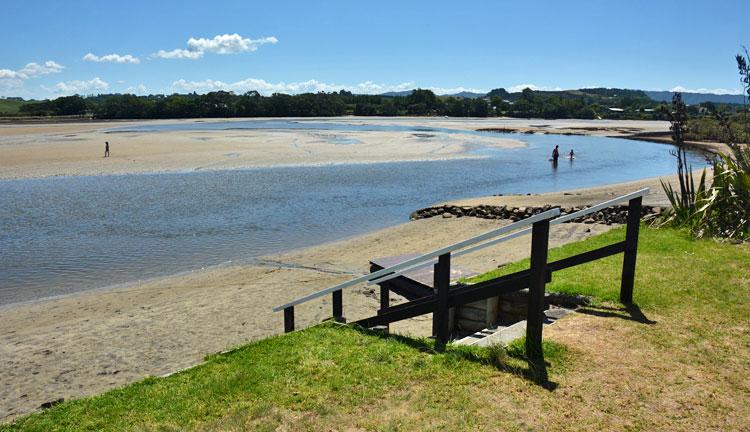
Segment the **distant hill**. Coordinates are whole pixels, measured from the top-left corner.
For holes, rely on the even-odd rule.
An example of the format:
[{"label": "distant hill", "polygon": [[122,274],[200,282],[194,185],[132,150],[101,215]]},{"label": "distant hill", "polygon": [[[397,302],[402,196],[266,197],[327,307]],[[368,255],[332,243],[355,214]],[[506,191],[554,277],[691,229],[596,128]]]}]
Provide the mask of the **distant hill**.
[{"label": "distant hill", "polygon": [[[464,98],[471,99],[484,97],[487,95],[484,93],[478,93],[465,91],[461,92],[452,94],[437,94],[440,96],[448,96]],[[380,96],[393,97],[402,97],[409,96],[413,90],[405,90],[407,91],[389,92],[380,94]]]},{"label": "distant hill", "polygon": [[464,91],[465,92],[461,92],[447,95],[446,96],[460,97],[463,98],[472,99],[485,97],[487,95],[484,93],[479,93]]},{"label": "distant hill", "polygon": [[380,96],[393,97],[402,97],[409,96],[412,92],[414,90],[405,90],[407,91],[389,92],[388,92],[380,94]]},{"label": "distant hill", "polygon": [[[707,93],[695,93],[683,92],[682,97],[684,102],[689,105],[694,105],[706,102],[736,104],[743,104],[743,95],[723,95]],[[671,102],[674,93],[670,91],[643,91],[647,96],[654,100],[662,102]]]},{"label": "distant hill", "polygon": [[[583,88],[585,89],[550,91],[536,91],[536,93],[563,98],[598,98],[603,101],[626,97],[637,98],[647,98],[659,102],[671,102],[673,91],[651,91],[613,88]],[[684,102],[689,105],[695,105],[706,102],[733,104],[743,104],[743,95],[725,95],[706,93],[692,93],[686,92],[682,93]],[[510,93],[503,88],[497,88],[487,93],[463,92],[452,94],[438,94],[442,96],[451,96],[472,99],[486,97],[498,97],[513,101],[520,97],[521,92]],[[400,97],[411,95],[412,89],[403,91],[382,93],[381,96]]]}]

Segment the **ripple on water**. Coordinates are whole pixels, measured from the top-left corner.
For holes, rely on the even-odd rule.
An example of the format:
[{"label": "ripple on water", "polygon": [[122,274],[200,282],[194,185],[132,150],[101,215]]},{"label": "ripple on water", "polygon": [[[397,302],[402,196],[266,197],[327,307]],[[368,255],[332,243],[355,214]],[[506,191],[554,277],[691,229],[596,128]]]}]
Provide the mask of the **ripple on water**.
[{"label": "ripple on water", "polygon": [[[529,146],[510,149],[475,148],[481,159],[273,168],[187,173],[11,180],[0,182],[0,305],[192,270],[231,261],[242,262],[254,257],[333,240],[406,221],[411,211],[439,201],[500,193],[532,193],[586,187],[666,174],[674,170],[669,146],[644,142],[598,137],[508,134],[501,137],[524,140]],[[565,151],[574,147],[578,159],[553,167],[548,161],[549,153],[556,143]],[[693,166],[700,166],[702,157],[691,154]]]}]

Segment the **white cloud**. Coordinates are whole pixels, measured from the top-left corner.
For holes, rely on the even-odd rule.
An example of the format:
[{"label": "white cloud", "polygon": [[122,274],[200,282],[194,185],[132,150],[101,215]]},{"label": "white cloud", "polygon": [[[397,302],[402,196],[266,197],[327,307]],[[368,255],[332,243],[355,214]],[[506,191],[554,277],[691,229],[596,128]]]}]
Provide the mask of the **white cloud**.
[{"label": "white cloud", "polygon": [[489,91],[475,88],[457,87],[443,88],[445,87],[423,87],[430,90],[439,95],[447,95],[459,93],[463,92],[480,93],[486,93]]},{"label": "white cloud", "polygon": [[418,87],[432,90],[438,94],[451,94],[466,91],[483,93],[487,91],[473,88],[458,87],[452,88],[419,86],[412,82],[407,82],[396,84],[379,84],[372,81],[367,81],[352,85],[346,85],[322,82],[315,80],[311,80],[296,82],[280,82],[274,83],[261,79],[249,78],[244,80],[228,83],[217,80],[188,81],[183,79],[172,82],[172,90],[178,92],[194,92],[203,93],[221,90],[242,93],[253,90],[265,95],[276,93],[296,94],[310,92],[329,92],[343,90],[350,91],[357,94],[379,94],[383,93],[410,90]]},{"label": "white cloud", "polygon": [[125,93],[129,93],[139,95],[144,95],[148,93],[147,87],[142,84],[138,84],[140,85],[127,87],[124,91]]},{"label": "white cloud", "polygon": [[278,42],[278,39],[272,36],[253,40],[254,39],[244,38],[236,34],[230,34],[218,35],[211,39],[202,38],[196,39],[191,37],[187,42],[188,50],[196,52],[211,52],[219,54],[230,54],[251,51],[256,51],[259,46],[266,44],[274,44]]},{"label": "white cloud", "polygon": [[25,74],[15,71],[7,69],[0,69],[0,79],[14,79],[18,80],[18,79],[22,80],[28,78]]},{"label": "white cloud", "polygon": [[109,84],[98,77],[92,79],[87,81],[75,80],[57,83],[51,91],[60,94],[81,94],[98,90],[105,90],[109,88]]},{"label": "white cloud", "polygon": [[168,59],[197,59],[202,58],[205,53],[227,54],[231,54],[243,52],[252,52],[257,50],[259,46],[266,44],[276,44],[279,40],[273,36],[256,39],[244,38],[237,33],[231,34],[218,35],[211,39],[203,38],[189,38],[187,42],[187,49],[174,49],[170,51],[160,50],[153,55],[153,57]]},{"label": "white cloud", "polygon": [[559,87],[539,86],[532,84],[518,84],[507,88],[507,92],[514,93],[520,92],[526,88],[530,88],[531,90],[538,91],[559,91],[564,90]]},{"label": "white cloud", "polygon": [[25,92],[24,87],[24,82],[30,78],[45,75],[61,72],[64,67],[54,61],[50,60],[42,64],[32,62],[27,64],[21,69],[16,71],[8,69],[0,69],[0,88],[3,92],[12,91],[16,94],[20,92]]},{"label": "white cloud", "polygon": [[61,72],[64,68],[63,66],[53,61],[50,60],[41,65],[33,62],[28,64],[17,72],[24,74],[28,76],[38,76],[52,74]]},{"label": "white cloud", "polygon": [[738,89],[713,88],[704,88],[690,89],[680,86],[676,86],[669,91],[673,92],[694,93],[707,93],[721,95],[738,95],[742,94],[742,91]]},{"label": "white cloud", "polygon": [[183,49],[175,49],[171,51],[160,50],[152,56],[165,59],[190,59],[194,60],[203,57],[204,52],[200,51],[191,51]]},{"label": "white cloud", "polygon": [[140,63],[140,59],[129,54],[124,55],[114,54],[116,53],[100,56],[98,56],[92,53],[87,53],[82,59],[86,61],[96,62],[125,63],[136,64]]}]

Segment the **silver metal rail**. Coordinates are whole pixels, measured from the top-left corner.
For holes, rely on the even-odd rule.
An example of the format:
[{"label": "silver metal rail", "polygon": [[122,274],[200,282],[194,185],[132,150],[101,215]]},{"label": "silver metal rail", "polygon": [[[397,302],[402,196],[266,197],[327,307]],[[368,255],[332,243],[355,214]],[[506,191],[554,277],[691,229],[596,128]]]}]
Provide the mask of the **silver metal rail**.
[{"label": "silver metal rail", "polygon": [[[555,218],[550,221],[551,226],[570,221],[593,213],[621,202],[629,201],[634,198],[647,196],[651,188],[644,188],[629,194],[623,195],[582,210]],[[531,228],[527,228],[522,230],[458,251],[452,254],[453,257],[458,257],[464,255],[531,233]],[[428,266],[436,262],[434,259],[428,262],[424,262],[400,269],[399,271],[368,281],[368,285],[377,284],[393,279],[402,275],[407,272]]]},{"label": "silver metal rail", "polygon": [[469,247],[504,234],[526,227],[540,221],[554,218],[560,214],[559,208],[554,208],[525,219],[471,238],[436,250],[377,271],[310,294],[273,308],[274,313],[288,308],[332,293],[357,284],[371,281],[386,276],[390,279],[397,276],[390,276],[407,269],[412,269],[421,264],[430,264],[439,256]]}]

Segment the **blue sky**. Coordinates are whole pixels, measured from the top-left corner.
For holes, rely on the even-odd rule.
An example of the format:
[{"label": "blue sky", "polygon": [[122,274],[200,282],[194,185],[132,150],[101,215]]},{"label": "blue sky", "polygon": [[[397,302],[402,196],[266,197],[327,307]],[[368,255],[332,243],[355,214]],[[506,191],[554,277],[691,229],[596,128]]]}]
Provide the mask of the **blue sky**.
[{"label": "blue sky", "polygon": [[262,2],[240,1],[6,1],[0,21],[0,95],[40,98],[76,93],[87,94],[119,92],[164,93],[226,89],[241,93],[255,88],[263,93],[348,89],[366,94],[420,87],[449,92],[465,89],[485,91],[499,87],[575,88],[597,86],[666,90],[676,88],[737,93],[741,92],[733,56],[750,41],[747,19],[750,14],[750,1],[470,1],[456,2],[428,1],[266,1]]}]

